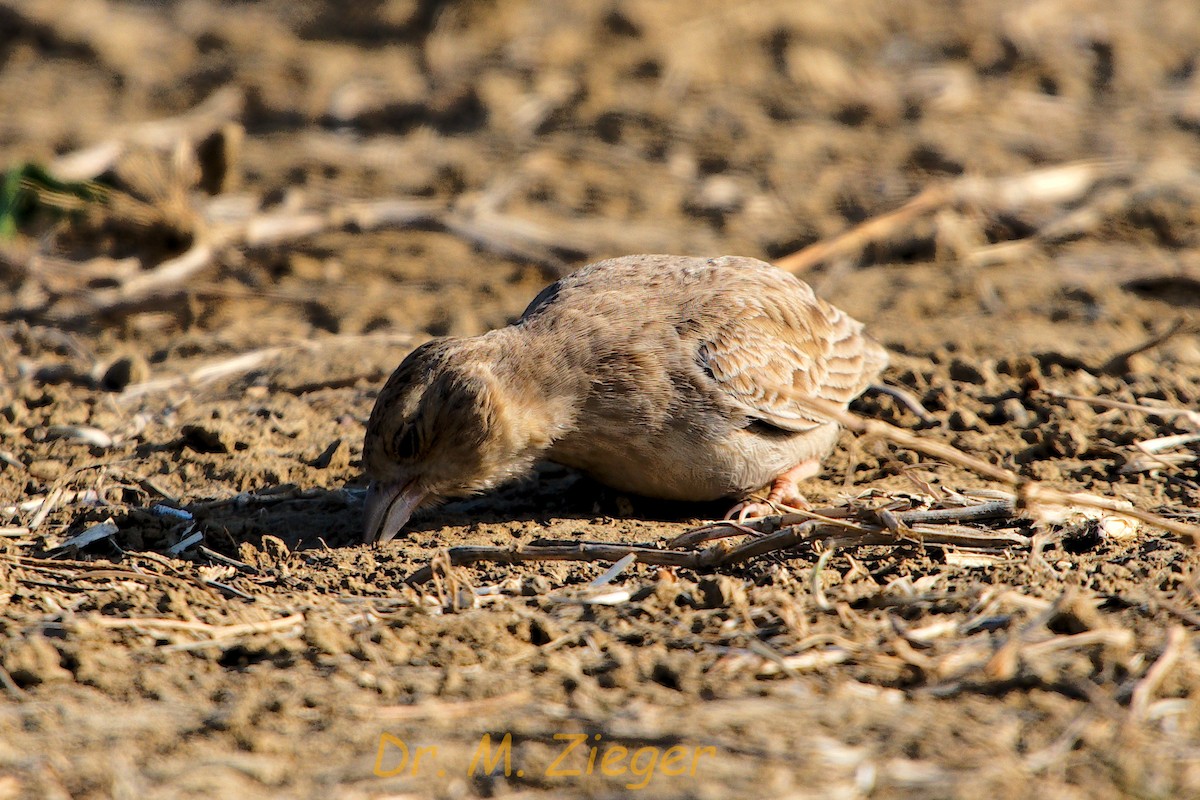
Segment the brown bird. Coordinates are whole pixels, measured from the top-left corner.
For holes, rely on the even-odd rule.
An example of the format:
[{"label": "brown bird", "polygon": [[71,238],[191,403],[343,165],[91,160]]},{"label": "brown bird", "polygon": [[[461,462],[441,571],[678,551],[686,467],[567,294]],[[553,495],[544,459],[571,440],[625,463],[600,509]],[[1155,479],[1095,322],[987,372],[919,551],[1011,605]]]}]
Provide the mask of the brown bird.
[{"label": "brown bird", "polygon": [[[400,364],[380,393],[366,429],[363,462],[371,482],[367,497],[364,542],[387,542],[397,534],[418,507],[438,499],[482,493],[546,460],[579,469],[618,490],[665,499],[700,501],[729,497],[743,500],[731,514],[767,513],[774,504],[803,504],[797,483],[816,474],[838,436],[838,426],[796,401],[797,394],[845,406],[875,379],[887,362],[886,350],[864,334],[861,324],[816,296],[809,286],[787,272],[752,258],[725,257],[706,259],[664,255],[636,255],[594,263],[545,288],[514,324],[473,338],[438,338],[417,348]],[[769,486],[766,504],[748,502],[750,492]]]}]

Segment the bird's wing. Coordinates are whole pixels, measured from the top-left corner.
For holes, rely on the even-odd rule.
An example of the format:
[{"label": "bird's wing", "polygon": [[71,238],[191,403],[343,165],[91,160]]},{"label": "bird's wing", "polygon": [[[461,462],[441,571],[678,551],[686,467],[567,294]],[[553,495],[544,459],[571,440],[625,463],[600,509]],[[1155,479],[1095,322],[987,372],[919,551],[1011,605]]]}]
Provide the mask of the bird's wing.
[{"label": "bird's wing", "polygon": [[829,421],[795,400],[795,395],[816,398],[844,406],[865,389],[887,362],[884,349],[864,334],[860,323],[816,297],[761,295],[731,315],[709,336],[702,337],[698,353],[700,363],[721,389],[750,416],[786,430],[800,432],[811,430]]}]

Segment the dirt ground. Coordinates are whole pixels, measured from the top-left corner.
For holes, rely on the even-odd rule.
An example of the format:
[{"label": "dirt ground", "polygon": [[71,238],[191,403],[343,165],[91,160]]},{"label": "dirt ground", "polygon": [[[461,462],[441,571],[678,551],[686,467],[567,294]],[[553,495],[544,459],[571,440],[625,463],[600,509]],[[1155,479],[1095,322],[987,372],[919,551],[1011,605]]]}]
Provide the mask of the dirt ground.
[{"label": "dirt ground", "polygon": [[[526,546],[545,541],[661,544],[723,510],[621,496],[552,464],[493,494],[432,509],[394,542],[375,549],[360,545],[362,429],[381,383],[409,349],[430,336],[476,334],[512,321],[547,281],[590,260],[642,251],[780,258],[893,210],[931,186],[963,190],[909,220],[807,266],[802,277],[869,327],[894,355],[885,380],[914,394],[931,417],[869,392],[852,409],[924,433],[1058,488],[1112,497],[1180,522],[1200,522],[1200,334],[1200,7],[1192,0],[673,2],[650,0],[284,2],[0,0],[0,234],[0,474],[0,797],[560,797],[1021,798],[1200,798],[1200,557],[1185,537],[1113,521],[1002,519],[1021,543],[1002,549],[932,546],[915,537],[830,552],[810,545],[709,572],[633,564],[601,589],[588,587],[612,562],[444,565],[448,546]],[[940,497],[996,485],[956,466],[849,433],[807,493],[816,506]],[[404,579],[434,562],[438,578],[412,588]]]}]

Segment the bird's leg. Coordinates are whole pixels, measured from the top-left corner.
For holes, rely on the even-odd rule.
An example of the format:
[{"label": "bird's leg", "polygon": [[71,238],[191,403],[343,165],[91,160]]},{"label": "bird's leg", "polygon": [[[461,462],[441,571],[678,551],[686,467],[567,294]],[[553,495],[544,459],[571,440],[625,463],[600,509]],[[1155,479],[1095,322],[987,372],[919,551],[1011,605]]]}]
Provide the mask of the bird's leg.
[{"label": "bird's leg", "polygon": [[799,489],[799,483],[820,473],[820,462],[815,459],[809,459],[784,472],[773,481],[765,501],[746,500],[735,505],[726,515],[726,519],[735,519],[740,523],[748,518],[765,516],[776,513],[782,508],[809,508],[809,503]]}]

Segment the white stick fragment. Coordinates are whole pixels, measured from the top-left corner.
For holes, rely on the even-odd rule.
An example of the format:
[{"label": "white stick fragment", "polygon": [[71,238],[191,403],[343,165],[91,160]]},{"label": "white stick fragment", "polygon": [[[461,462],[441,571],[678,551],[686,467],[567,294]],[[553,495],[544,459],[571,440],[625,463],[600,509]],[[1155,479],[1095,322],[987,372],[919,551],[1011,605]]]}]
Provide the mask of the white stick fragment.
[{"label": "white stick fragment", "polygon": [[112,536],[119,532],[119,528],[113,519],[110,517],[104,521],[92,526],[63,542],[57,549],[75,548],[80,549],[95,542]]},{"label": "white stick fragment", "polygon": [[1084,402],[1094,406],[1112,408],[1138,412],[1167,419],[1186,420],[1184,424],[1200,431],[1200,411],[1197,410],[1143,402],[1133,403],[1096,396],[1088,396],[1049,390],[1044,393],[1054,399]]},{"label": "white stick fragment", "polygon": [[588,593],[587,590],[578,595],[556,594],[547,595],[547,599],[558,603],[576,605],[620,605],[629,601],[632,597],[632,592],[624,588],[615,588],[610,590],[597,593]]},{"label": "white stick fragment", "polygon": [[813,670],[842,663],[850,659],[851,655],[849,651],[838,648],[832,648],[822,651],[811,651],[795,655],[783,656],[779,662],[772,660],[765,659],[757,672],[758,676],[767,677],[788,671],[800,672]]},{"label": "white stick fragment", "polygon": [[943,557],[946,564],[953,566],[969,568],[974,567],[991,567],[1009,560],[1010,557],[1000,554],[952,550],[944,553]]},{"label": "white stick fragment", "polygon": [[43,502],[38,506],[33,518],[29,522],[28,527],[32,530],[37,530],[53,510],[64,495],[64,489],[60,486],[53,489],[45,497]]},{"label": "white stick fragment", "polygon": [[374,334],[334,336],[318,340],[299,342],[291,345],[269,346],[202,365],[184,374],[168,376],[130,385],[117,397],[118,401],[129,401],[148,394],[180,387],[197,387],[218,379],[251,371],[282,355],[300,352],[316,352],[327,346],[357,346],[365,344],[392,344],[410,347],[421,340],[408,334],[381,333]]},{"label": "white stick fragment", "polygon": [[88,307],[95,312],[116,307],[123,303],[133,303],[162,292],[184,286],[191,277],[211,263],[215,255],[214,249],[209,242],[198,239],[189,250],[176,257],[168,259],[148,270],[140,272],[117,287],[92,291],[87,298]]},{"label": "white stick fragment", "polygon": [[604,573],[589,584],[589,588],[597,588],[605,586],[609,584],[627,569],[636,559],[636,554],[630,553],[616,562]]},{"label": "white stick fragment", "polygon": [[113,446],[117,441],[113,436],[96,427],[84,425],[52,425],[47,429],[47,433],[50,438],[65,439],[71,441],[79,441],[99,448],[106,449]]},{"label": "white stick fragment", "polygon": [[150,393],[187,385],[199,386],[227,375],[248,372],[284,352],[285,348],[279,347],[268,347],[202,366],[187,374],[154,379],[129,386],[118,396],[118,400],[131,400]]},{"label": "white stick fragment", "polygon": [[[18,504],[0,507],[0,515],[13,516],[22,513],[34,512],[45,507],[48,501],[53,506],[60,498],[52,491],[51,494],[33,498]],[[103,502],[98,493],[93,490],[87,490],[67,492],[60,497],[64,503],[75,503],[97,505]],[[38,527],[31,523],[30,529]]]},{"label": "white stick fragment", "polygon": [[195,545],[204,540],[204,532],[195,530],[178,542],[170,547],[165,551],[167,555],[176,556]]},{"label": "white stick fragment", "polygon": [[1058,204],[1073,201],[1087,192],[1100,178],[1112,173],[1114,165],[1110,162],[1098,161],[1080,161],[1071,163],[1036,169],[1021,175],[987,179],[968,177],[959,179],[958,196],[961,201],[986,202],[999,209],[1021,208],[1033,203]]},{"label": "white stick fragment", "polygon": [[627,589],[622,589],[618,588],[608,592],[588,597],[580,598],[578,602],[587,605],[619,605],[629,601],[633,594]]},{"label": "white stick fragment", "polygon": [[[1122,510],[1128,511],[1134,508],[1133,504],[1127,501],[1084,493],[1073,494],[1073,499],[1094,502],[1097,506],[1065,505],[1050,503],[1040,504],[1033,509],[1033,514],[1038,523],[1058,526],[1068,529],[1080,529],[1090,524],[1094,524],[1097,532],[1102,538],[1119,539],[1131,538],[1137,534],[1140,528],[1139,520],[1121,514]],[[1109,511],[1097,507],[1102,504],[1109,504]]]},{"label": "white stick fragment", "polygon": [[1148,454],[1154,454],[1195,442],[1200,441],[1200,432],[1163,436],[1134,443],[1138,449]]}]

